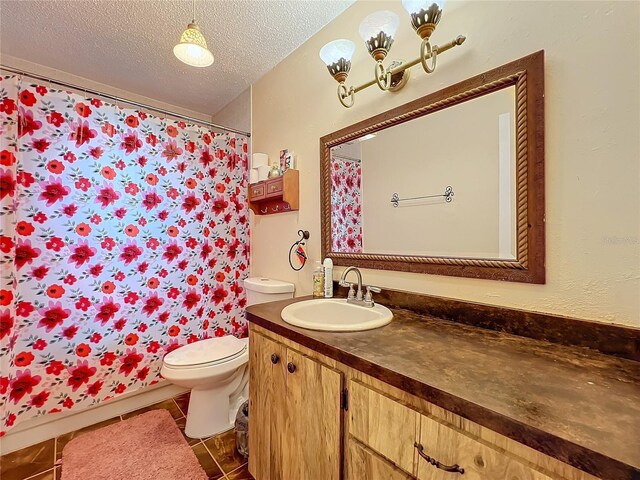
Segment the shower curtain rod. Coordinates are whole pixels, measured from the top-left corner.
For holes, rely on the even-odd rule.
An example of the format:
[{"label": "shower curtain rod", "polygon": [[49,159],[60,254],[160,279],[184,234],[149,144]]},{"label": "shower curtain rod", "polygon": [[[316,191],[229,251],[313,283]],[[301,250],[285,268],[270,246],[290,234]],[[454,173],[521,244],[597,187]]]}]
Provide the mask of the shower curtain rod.
[{"label": "shower curtain rod", "polygon": [[92,89],[83,87],[66,82],[59,81],[54,79],[3,65],[0,65],[0,69],[8,72],[25,76],[37,80],[46,82],[60,86],[71,88],[78,91],[95,95],[117,102],[123,103],[148,110],[150,110],[177,118],[183,120],[218,129],[228,132],[241,134],[251,138],[251,133],[227,127],[210,122],[205,121],[192,117],[149,105],[119,97]]}]

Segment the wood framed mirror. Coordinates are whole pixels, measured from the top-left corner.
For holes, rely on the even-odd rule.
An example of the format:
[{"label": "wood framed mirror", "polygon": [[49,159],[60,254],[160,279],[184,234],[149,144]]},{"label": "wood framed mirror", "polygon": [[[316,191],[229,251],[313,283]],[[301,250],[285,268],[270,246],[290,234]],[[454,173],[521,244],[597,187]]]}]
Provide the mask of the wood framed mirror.
[{"label": "wood framed mirror", "polygon": [[320,138],[322,256],[331,258],[336,265],[541,284],[545,282],[544,115],[544,51],[539,51]]}]

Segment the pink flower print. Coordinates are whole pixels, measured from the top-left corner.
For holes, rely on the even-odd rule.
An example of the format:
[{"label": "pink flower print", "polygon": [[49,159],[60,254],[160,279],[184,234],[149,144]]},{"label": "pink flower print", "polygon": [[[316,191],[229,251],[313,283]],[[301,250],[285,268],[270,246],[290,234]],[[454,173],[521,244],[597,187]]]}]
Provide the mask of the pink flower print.
[{"label": "pink flower print", "polygon": [[139,299],[139,295],[135,292],[130,292],[125,296],[124,301],[127,305],[128,304],[134,305]]},{"label": "pink flower print", "polygon": [[145,139],[146,142],[150,145],[154,147],[156,146],[157,142],[157,137],[153,134],[149,134]]},{"label": "pink flower print", "polygon": [[124,218],[127,212],[128,211],[124,208],[119,208],[114,211],[114,215],[118,218],[120,219]]},{"label": "pink flower print", "polygon": [[102,207],[105,208],[113,204],[120,198],[120,194],[113,189],[112,187],[105,183],[99,190],[96,198],[96,202],[101,204]]},{"label": "pink flower print", "polygon": [[206,260],[213,250],[211,246],[209,245],[208,241],[206,241],[202,244],[201,248],[200,257],[202,260]]},{"label": "pink flower print", "polygon": [[167,196],[172,199],[174,200],[178,197],[179,193],[178,190],[173,187],[167,191]]},{"label": "pink flower print", "polygon": [[53,251],[58,252],[62,249],[65,245],[64,241],[59,237],[56,236],[52,236],[45,244],[46,248]]},{"label": "pink flower print", "polygon": [[175,243],[172,243],[165,248],[165,251],[162,257],[162,258],[166,260],[170,263],[182,252],[182,248]]},{"label": "pink flower print", "polygon": [[40,182],[41,192],[38,200],[46,201],[46,205],[49,207],[55,204],[56,202],[61,200],[72,191],[70,188],[63,185],[61,181],[50,175],[48,182]]},{"label": "pink flower print", "polygon": [[164,302],[164,300],[158,297],[157,294],[153,294],[153,295],[147,298],[142,309],[144,313],[148,316],[150,316],[159,309]]},{"label": "pink flower print", "polygon": [[186,310],[191,310],[201,299],[201,295],[197,294],[195,290],[196,289],[190,289],[186,294],[183,302],[182,305],[188,309]]},{"label": "pink flower print", "polygon": [[22,107],[19,108],[18,123],[18,137],[20,138],[27,134],[29,135],[33,135],[35,131],[40,129],[42,126],[42,122],[34,120],[33,114],[30,110],[26,110]]},{"label": "pink flower print", "polygon": [[7,196],[10,198],[14,196],[15,190],[16,181],[11,170],[7,169],[0,169],[0,200]]},{"label": "pink flower print", "polygon": [[32,143],[32,148],[36,150],[40,153],[44,153],[48,148],[50,146],[50,142],[49,142],[45,139],[40,139],[36,140],[34,139]]},{"label": "pink flower print", "polygon": [[30,302],[22,301],[23,302],[19,302],[16,306],[16,315],[19,316],[24,317],[28,317],[35,309],[31,303]]},{"label": "pink flower print", "polygon": [[201,164],[206,168],[207,167],[212,163],[214,159],[209,150],[210,149],[203,149],[201,152],[200,159],[199,159]]},{"label": "pink flower print", "polygon": [[152,250],[155,250],[159,245],[159,241],[155,238],[149,238],[146,243],[146,247]]},{"label": "pink flower print", "polygon": [[87,384],[92,376],[96,374],[97,368],[95,367],[89,367],[89,364],[87,360],[79,361],[75,367],[69,367],[68,369],[69,377],[67,381],[67,385],[71,387],[74,392],[78,390],[83,384]]},{"label": "pink flower print", "polygon": [[214,301],[216,305],[218,305],[225,300],[225,299],[228,295],[228,293],[224,287],[223,285],[218,285],[216,289],[213,292],[212,296]]},{"label": "pink flower print", "polygon": [[100,147],[94,147],[89,150],[89,155],[93,158],[97,160],[104,154],[104,149],[103,149]]},{"label": "pink flower print", "polygon": [[164,144],[164,149],[161,155],[166,158],[168,162],[173,160],[182,155],[183,151],[177,144],[175,140],[171,140]]},{"label": "pink flower print", "polygon": [[[29,188],[35,181],[35,179],[31,173],[23,171],[24,170],[19,170],[16,175],[16,179],[17,183],[26,188]],[[0,192],[0,198],[3,196]]]},{"label": "pink flower print", "polygon": [[194,194],[186,196],[183,200],[182,207],[186,212],[187,213],[191,213],[201,202]]},{"label": "pink flower print", "polygon": [[26,395],[32,392],[34,387],[40,383],[41,377],[37,375],[32,375],[28,369],[23,371],[18,370],[13,378],[10,382],[10,386],[9,399],[16,404]]},{"label": "pink flower print", "polygon": [[136,132],[129,130],[126,135],[123,135],[122,141],[120,147],[121,149],[125,150],[126,154],[130,154],[136,151],[142,147],[142,141],[138,136]]},{"label": "pink flower print", "polygon": [[78,268],[87,262],[95,255],[97,250],[89,245],[87,241],[79,241],[77,245],[71,248],[72,252],[73,252],[69,258],[68,263],[74,263]]},{"label": "pink flower print", "polygon": [[64,309],[61,302],[52,302],[50,301],[48,306],[37,310],[41,317],[38,324],[38,327],[45,328],[46,332],[49,332],[57,326],[61,325],[70,315],[71,311],[67,309]]},{"label": "pink flower print", "polygon": [[82,177],[76,181],[75,182],[75,187],[85,192],[90,188],[92,184],[91,183],[87,178]]},{"label": "pink flower print", "polygon": [[125,192],[128,194],[136,196],[135,195],[140,191],[136,183],[130,182],[125,188]]},{"label": "pink flower print", "polygon": [[36,408],[40,408],[45,404],[49,397],[51,392],[43,391],[35,395],[31,396],[31,399],[29,403],[31,407],[32,406]]},{"label": "pink flower print", "polygon": [[96,130],[90,128],[88,121],[79,120],[71,125],[72,131],[69,136],[69,140],[75,140],[77,148],[88,142],[97,136]]},{"label": "pink flower print", "polygon": [[60,361],[56,360],[52,360],[46,368],[46,373],[50,375],[59,375],[64,369],[64,364]]},{"label": "pink flower print", "polygon": [[128,244],[121,247],[121,253],[119,257],[120,260],[124,261],[125,264],[128,265],[139,258],[139,256],[143,253],[142,249],[132,242]]},{"label": "pink flower print", "polygon": [[17,244],[15,248],[15,264],[18,271],[26,264],[30,264],[40,255],[41,251],[40,249],[32,247],[30,240],[26,240],[18,239]]},{"label": "pink flower print", "polygon": [[105,237],[101,242],[101,248],[106,249],[104,250],[110,251],[114,248],[116,244],[113,238],[109,237]]},{"label": "pink flower print", "polygon": [[10,333],[12,329],[14,324],[14,320],[9,309],[0,311],[0,339],[2,339]]},{"label": "pink flower print", "polygon": [[104,266],[100,264],[98,264],[90,266],[89,270],[89,274],[93,276],[93,277],[97,277],[100,276],[104,268]]},{"label": "pink flower print", "polygon": [[154,208],[162,202],[162,197],[158,196],[155,189],[148,191],[144,193],[143,197],[142,204],[148,212]]},{"label": "pink flower print", "polygon": [[137,368],[139,364],[143,359],[143,355],[137,353],[135,349],[128,349],[125,355],[120,358],[121,365],[118,373],[124,374],[127,376],[131,374],[131,372]]},{"label": "pink flower print", "polygon": [[79,208],[74,204],[69,204],[71,205],[67,205],[63,206],[62,211],[65,215],[69,217],[73,217]]},{"label": "pink flower print", "polygon": [[217,216],[224,212],[224,210],[228,207],[228,203],[222,195],[219,195],[214,199],[212,207],[215,214]]},{"label": "pink flower print", "polygon": [[88,386],[87,390],[87,394],[93,397],[95,397],[99,393],[102,388],[104,382],[102,381],[97,381],[91,385]]},{"label": "pink flower print", "polygon": [[102,325],[104,325],[114,317],[116,313],[120,310],[120,305],[114,302],[111,297],[104,297],[102,304],[96,306],[98,312],[95,316],[95,320]]}]

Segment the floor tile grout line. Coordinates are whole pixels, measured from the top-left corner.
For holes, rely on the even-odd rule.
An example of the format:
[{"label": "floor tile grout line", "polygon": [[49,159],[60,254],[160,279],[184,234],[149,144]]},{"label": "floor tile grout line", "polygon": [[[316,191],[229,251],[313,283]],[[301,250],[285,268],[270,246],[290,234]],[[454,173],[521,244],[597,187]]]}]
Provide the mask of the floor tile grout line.
[{"label": "floor tile grout line", "polygon": [[233,471],[228,472],[228,474],[231,474],[239,470],[248,465],[248,462],[246,462],[241,465],[232,470]]},{"label": "floor tile grout line", "polygon": [[[29,476],[30,477],[26,477],[22,480],[28,480],[32,479],[37,476],[41,475],[55,469],[55,465],[54,467],[41,471]],[[54,471],[54,475],[55,477],[55,473]]]},{"label": "floor tile grout line", "polygon": [[174,397],[170,400],[172,400],[178,409],[182,414],[185,418],[186,416],[186,412],[184,412],[178,403],[177,404],[176,397]]},{"label": "floor tile grout line", "polygon": [[209,449],[204,441],[202,441],[202,443],[209,454],[222,473],[224,478],[228,478],[226,477],[227,471],[226,473],[220,464],[212,453],[210,449]]}]

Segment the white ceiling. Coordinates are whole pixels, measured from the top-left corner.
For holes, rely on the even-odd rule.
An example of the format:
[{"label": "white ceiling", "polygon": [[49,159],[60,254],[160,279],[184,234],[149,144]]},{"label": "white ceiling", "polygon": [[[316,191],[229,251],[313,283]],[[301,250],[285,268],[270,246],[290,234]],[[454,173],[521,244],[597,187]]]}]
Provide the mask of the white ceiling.
[{"label": "white ceiling", "polygon": [[196,0],[196,19],[216,60],[212,66],[200,69],[184,65],[173,56],[172,49],[192,16],[192,1],[144,0],[0,0],[0,53],[9,55],[50,67],[208,115],[215,114],[228,103],[349,6],[353,0]]}]

